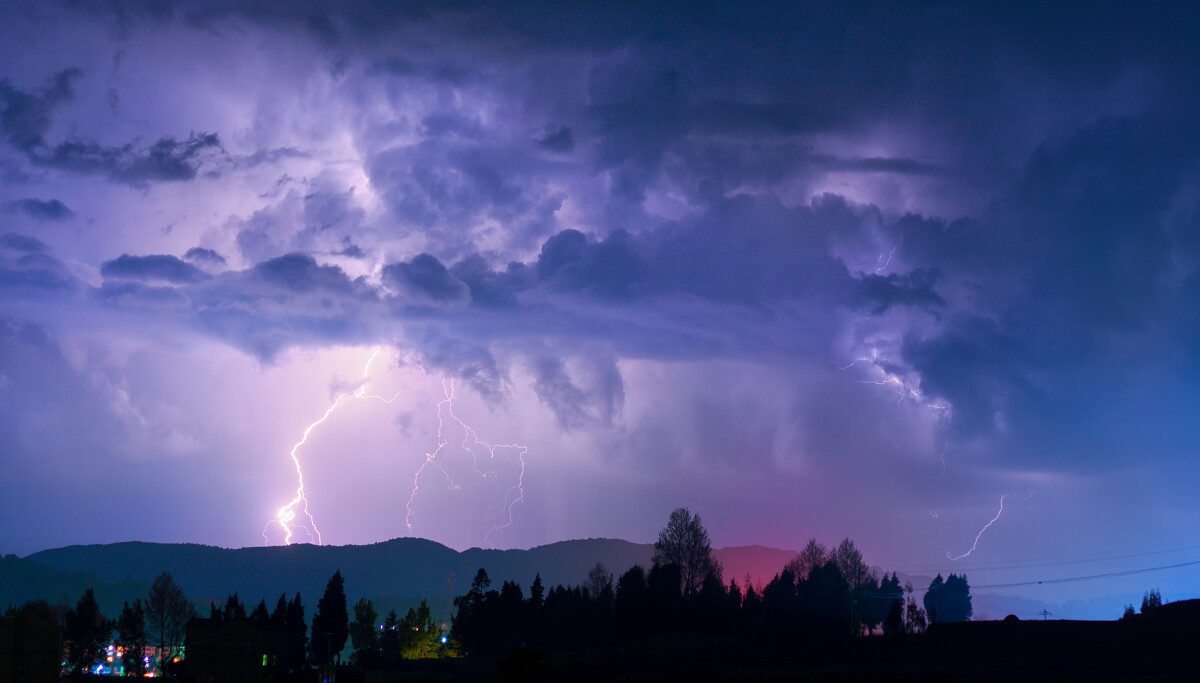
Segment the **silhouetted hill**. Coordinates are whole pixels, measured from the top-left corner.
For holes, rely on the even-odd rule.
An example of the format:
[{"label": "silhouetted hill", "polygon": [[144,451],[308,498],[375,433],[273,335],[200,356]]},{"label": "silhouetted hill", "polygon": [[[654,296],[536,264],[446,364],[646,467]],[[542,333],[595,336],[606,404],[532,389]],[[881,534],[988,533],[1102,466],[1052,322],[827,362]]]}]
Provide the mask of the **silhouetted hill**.
[{"label": "silhouetted hill", "polygon": [[105,613],[114,614],[123,601],[143,596],[153,577],[168,570],[187,594],[202,607],[210,601],[222,603],[227,595],[236,591],[250,609],[264,597],[271,609],[281,593],[301,593],[308,609],[313,609],[330,576],[339,569],[343,575],[349,601],[370,596],[383,611],[393,607],[401,611],[423,596],[437,609],[448,609],[452,597],[466,591],[479,568],[485,568],[497,589],[504,580],[517,581],[525,590],[539,571],[546,586],[581,583],[598,560],[617,575],[636,563],[649,564],[653,546],[610,539],[564,541],[527,550],[487,550],[475,548],[460,552],[426,539],[401,538],[375,544],[358,546],[316,546],[305,544],[272,547],[228,549],[192,544],[163,544],[136,542],[66,547],[39,552],[21,559],[9,555],[0,566],[0,604],[19,604],[35,597],[73,603],[88,586],[94,587]]},{"label": "silhouetted hill", "polygon": [[[371,597],[381,615],[394,608],[401,614],[425,597],[437,615],[449,614],[453,596],[465,593],[479,568],[485,568],[497,590],[504,580],[516,581],[525,592],[538,572],[546,586],[580,584],[598,560],[617,576],[635,564],[650,565],[654,546],[613,539],[570,540],[524,550],[489,550],[474,548],[459,552],[435,542],[416,538],[400,538],[370,545],[332,546],[297,545],[230,549],[194,544],[166,544],[135,542],[67,547],[38,552],[21,559],[11,555],[0,559],[0,608],[38,598],[73,605],[86,588],[93,587],[104,612],[113,616],[124,602],[144,597],[154,577],[168,570],[206,615],[208,602],[224,603],[226,596],[236,591],[250,610],[263,598],[271,610],[280,595],[300,593],[310,614],[334,571],[341,570],[349,600]],[[717,549],[714,553],[724,569],[725,582],[734,579],[743,585],[748,574],[760,589],[795,555],[795,551],[761,546],[740,546]],[[1011,612],[1030,617],[1045,608],[1057,613],[1059,607],[1033,600],[975,593],[975,617],[999,617]],[[906,577],[920,590],[928,585],[929,577]],[[1119,610],[1100,616],[1115,619]]]}]

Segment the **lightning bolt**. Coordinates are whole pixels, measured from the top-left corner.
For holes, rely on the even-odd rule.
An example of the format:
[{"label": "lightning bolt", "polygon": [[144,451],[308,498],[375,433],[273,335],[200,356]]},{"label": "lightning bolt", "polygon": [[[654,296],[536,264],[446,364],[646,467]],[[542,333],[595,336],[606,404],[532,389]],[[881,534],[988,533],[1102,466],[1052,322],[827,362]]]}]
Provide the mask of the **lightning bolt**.
[{"label": "lightning bolt", "polygon": [[[485,541],[490,542],[491,536],[512,525],[512,509],[518,503],[523,502],[523,485],[528,447],[518,444],[492,444],[479,438],[475,430],[455,414],[453,408],[455,392],[453,380],[442,380],[444,398],[437,404],[438,425],[436,450],[425,453],[425,460],[414,474],[413,485],[406,507],[406,526],[411,534],[412,527],[413,506],[419,491],[422,474],[431,467],[439,471],[445,479],[450,490],[459,490],[462,486],[455,481],[451,468],[441,462],[443,451],[451,442],[445,435],[447,422],[446,416],[463,430],[462,449],[471,454],[474,473],[485,479],[498,477],[498,472],[487,466],[480,470],[481,457],[489,464],[495,464],[498,450],[515,450],[520,467],[516,483],[506,489],[489,503],[489,509],[498,511],[492,526],[485,536]],[[480,455],[486,450],[486,456]]]},{"label": "lightning bolt", "polygon": [[[889,251],[886,257],[886,262],[882,253],[877,259],[877,263],[883,262],[875,269],[875,273],[880,273],[887,268],[890,264],[899,245],[896,245]],[[880,245],[882,248],[882,244],[880,240]]]},{"label": "lightning bolt", "polygon": [[980,539],[987,529],[999,519],[1003,512],[1004,508],[1004,502],[1005,496],[1001,496],[999,512],[979,531],[971,548],[966,552],[957,556],[952,555],[950,552],[946,552],[946,557],[951,560],[954,561],[967,557],[976,549]]},{"label": "lightning bolt", "polygon": [[[304,431],[302,437],[292,448],[289,454],[297,474],[297,488],[294,497],[277,512],[275,519],[268,521],[262,532],[265,543],[270,543],[266,532],[274,524],[278,524],[285,534],[284,545],[290,545],[296,527],[304,529],[311,541],[315,541],[317,545],[322,545],[321,534],[314,518],[309,510],[303,471],[298,454],[299,449],[305,444],[312,433],[317,427],[327,421],[347,395],[360,400],[377,399],[387,404],[395,401],[399,394],[388,400],[380,395],[366,395],[366,384],[372,364],[382,348],[376,345],[364,366],[362,382],[351,392],[347,391],[338,393],[330,405],[319,419],[309,425]],[[308,525],[295,524],[298,506],[308,521]]]}]

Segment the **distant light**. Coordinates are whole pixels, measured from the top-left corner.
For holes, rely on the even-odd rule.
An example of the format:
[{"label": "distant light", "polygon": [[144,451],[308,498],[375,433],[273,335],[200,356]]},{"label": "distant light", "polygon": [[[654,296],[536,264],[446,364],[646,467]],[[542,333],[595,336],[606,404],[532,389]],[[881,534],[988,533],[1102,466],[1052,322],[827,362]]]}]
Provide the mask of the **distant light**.
[{"label": "distant light", "polygon": [[447,642],[447,638],[444,634],[440,639],[442,644],[446,644]]}]

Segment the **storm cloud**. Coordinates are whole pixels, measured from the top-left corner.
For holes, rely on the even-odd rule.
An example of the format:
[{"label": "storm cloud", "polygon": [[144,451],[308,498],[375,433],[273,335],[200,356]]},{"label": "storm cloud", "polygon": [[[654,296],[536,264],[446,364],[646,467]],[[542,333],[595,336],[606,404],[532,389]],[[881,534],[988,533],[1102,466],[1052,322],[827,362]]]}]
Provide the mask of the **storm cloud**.
[{"label": "storm cloud", "polygon": [[[801,545],[809,537],[854,537],[873,559],[939,570],[947,549],[973,538],[1002,495],[1012,501],[982,557],[1052,557],[1062,548],[1131,547],[1145,528],[1163,542],[1183,537],[1194,518],[1196,352],[1200,337],[1200,145],[1192,130],[1200,102],[1184,77],[1200,57],[1181,6],[983,6],[972,4],[675,3],[578,6],[412,3],[180,5],[26,3],[0,33],[15,49],[0,59],[0,233],[0,419],[22,435],[0,450],[0,463],[39,482],[0,489],[0,501],[50,487],[37,444],[69,461],[75,444],[103,467],[159,459],[197,481],[187,500],[238,500],[211,528],[181,521],[182,541],[257,543],[264,492],[295,491],[285,451],[335,395],[365,396],[310,454],[325,483],[332,538],[367,543],[400,533],[415,469],[441,442],[449,397],[494,439],[529,442],[529,490],[501,546],[532,545],[581,535],[651,539],[668,511],[682,504],[702,512],[719,544]],[[464,547],[482,542],[478,526],[449,488],[423,499],[431,537]],[[0,537],[15,549],[105,539],[62,525]],[[360,493],[337,477],[352,460],[372,474]],[[86,504],[90,484],[83,476],[61,488]],[[136,524],[140,511],[113,508],[113,518]],[[231,481],[216,474],[234,462],[246,478]]]}]

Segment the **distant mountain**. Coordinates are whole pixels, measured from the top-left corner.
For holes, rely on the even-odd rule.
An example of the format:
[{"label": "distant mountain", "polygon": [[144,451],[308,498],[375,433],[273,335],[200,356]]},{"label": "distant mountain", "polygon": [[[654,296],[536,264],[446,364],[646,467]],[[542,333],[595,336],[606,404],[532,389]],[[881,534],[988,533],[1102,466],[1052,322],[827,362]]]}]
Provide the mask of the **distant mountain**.
[{"label": "distant mountain", "polygon": [[497,589],[504,580],[516,581],[525,591],[538,572],[547,588],[557,584],[581,584],[597,561],[618,575],[636,563],[649,565],[654,546],[610,539],[592,539],[560,542],[527,550],[487,550],[476,548],[461,552],[425,539],[402,538],[365,546],[316,546],[304,544],[272,547],[229,549],[191,544],[125,543],[66,547],[39,552],[20,559],[10,555],[0,561],[0,606],[40,598],[73,603],[87,587],[93,587],[105,613],[114,614],[124,601],[142,597],[155,576],[168,570],[187,594],[203,608],[209,601],[221,603],[235,591],[250,610],[263,598],[271,609],[280,595],[300,593],[311,612],[334,571],[342,571],[348,599],[373,598],[381,612],[394,607],[401,612],[424,596],[436,610],[447,611],[454,595],[465,593],[479,568],[484,568]]}]

